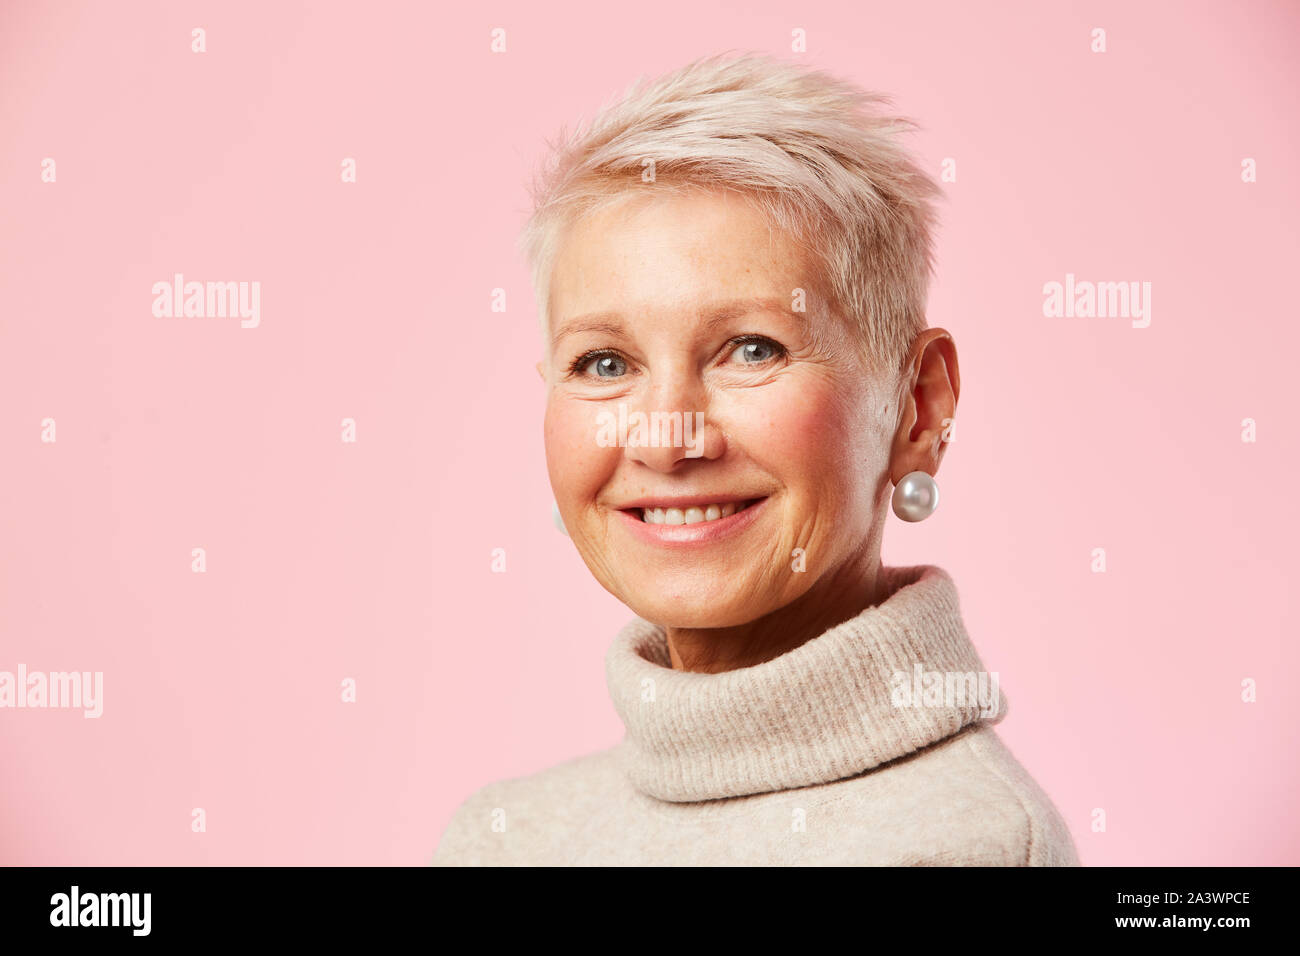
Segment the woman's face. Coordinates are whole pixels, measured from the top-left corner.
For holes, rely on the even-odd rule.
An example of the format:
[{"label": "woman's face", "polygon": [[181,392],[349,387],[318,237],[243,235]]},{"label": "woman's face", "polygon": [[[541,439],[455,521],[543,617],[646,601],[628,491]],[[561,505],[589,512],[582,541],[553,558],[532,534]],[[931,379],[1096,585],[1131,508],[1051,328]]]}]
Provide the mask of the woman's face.
[{"label": "woman's face", "polygon": [[667,627],[732,627],[755,621],[803,596],[850,563],[877,556],[895,410],[889,398],[893,385],[865,367],[841,320],[829,310],[798,247],[735,194],[713,193],[682,197],[638,198],[607,207],[564,233],[552,276],[549,352],[539,367],[548,383],[545,442],[551,485],[569,535],[598,581],[640,616]]}]

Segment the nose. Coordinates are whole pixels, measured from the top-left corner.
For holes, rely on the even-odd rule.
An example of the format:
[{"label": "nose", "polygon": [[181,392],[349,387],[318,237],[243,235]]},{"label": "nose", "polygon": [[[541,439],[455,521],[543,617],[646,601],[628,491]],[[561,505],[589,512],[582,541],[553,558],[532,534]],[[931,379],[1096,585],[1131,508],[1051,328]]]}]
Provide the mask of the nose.
[{"label": "nose", "polygon": [[651,379],[648,385],[627,407],[628,424],[625,454],[627,458],[663,473],[670,473],[683,467],[684,462],[695,459],[717,459],[725,453],[726,441],[722,431],[709,416],[709,393],[697,377],[682,371],[673,371]]}]

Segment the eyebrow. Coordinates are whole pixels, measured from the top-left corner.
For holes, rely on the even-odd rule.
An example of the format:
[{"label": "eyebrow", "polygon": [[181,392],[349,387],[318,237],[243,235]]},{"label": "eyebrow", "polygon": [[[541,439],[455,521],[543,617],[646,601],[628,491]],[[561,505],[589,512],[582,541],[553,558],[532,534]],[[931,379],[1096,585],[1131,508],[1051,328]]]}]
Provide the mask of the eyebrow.
[{"label": "eyebrow", "polygon": [[[788,315],[791,311],[782,299],[757,297],[727,300],[715,303],[699,311],[698,316],[702,328],[709,330],[727,321],[756,312],[775,312]],[[558,327],[552,338],[552,346],[557,345],[564,337],[582,332],[591,332],[617,336],[625,332],[621,314],[616,311],[602,311],[579,316],[568,320]]]}]

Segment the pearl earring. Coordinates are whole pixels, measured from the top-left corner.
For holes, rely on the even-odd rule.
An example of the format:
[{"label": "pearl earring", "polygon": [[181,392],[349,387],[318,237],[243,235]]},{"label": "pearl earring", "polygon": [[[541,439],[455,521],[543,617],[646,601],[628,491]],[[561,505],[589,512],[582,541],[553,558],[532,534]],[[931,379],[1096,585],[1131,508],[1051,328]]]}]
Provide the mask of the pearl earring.
[{"label": "pearl earring", "polygon": [[935,478],[923,471],[914,471],[904,476],[897,485],[892,496],[892,506],[895,513],[900,519],[909,522],[918,522],[930,516],[937,508],[939,501],[939,491]]},{"label": "pearl earring", "polygon": [[568,532],[564,525],[557,503],[553,499],[552,510],[552,515],[553,521],[557,529],[568,537]]}]

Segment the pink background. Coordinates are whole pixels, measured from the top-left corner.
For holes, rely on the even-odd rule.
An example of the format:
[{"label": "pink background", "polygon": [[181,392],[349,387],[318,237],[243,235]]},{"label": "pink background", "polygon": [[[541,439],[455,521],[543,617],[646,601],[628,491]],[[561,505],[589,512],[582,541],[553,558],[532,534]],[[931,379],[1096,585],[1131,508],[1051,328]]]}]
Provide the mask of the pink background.
[{"label": "pink background", "polygon": [[[604,686],[604,648],[630,613],[597,585],[552,523],[541,436],[540,346],[526,270],[514,247],[544,139],[589,113],[636,78],[731,48],[789,53],[790,30],[806,28],[810,52],[796,57],[891,93],[926,129],[912,142],[931,171],[953,157],[930,318],[958,340],[964,384],[955,442],[940,473],[944,506],[928,523],[886,530],[886,561],[939,563],[957,580],[970,633],[1011,700],[1000,733],[1063,811],[1086,864],[1299,864],[1294,529],[1296,305],[1300,7],[1292,3],[809,3],[496,5],[167,3],[6,3],[0,13],[0,538],[0,669],[104,671],[104,712],[0,710],[0,862],[26,864],[424,864],[455,807],[476,787],[614,744],[622,733]],[[237,319],[155,319],[151,286],[178,271],[193,279],[262,282],[261,327],[241,330]],[[1044,318],[1042,285],[1066,276],[1152,282],[1152,321]],[[489,53],[491,28],[506,28],[508,53]],[[358,183],[339,182],[343,157],[357,159]],[[1089,52],[1094,26],[1107,29],[1108,53]],[[1258,681],[1258,703],[1240,702],[1242,678]],[[1257,159],[1258,183],[1240,181],[1242,158]],[[358,703],[340,703],[342,679],[357,680]],[[57,444],[40,442],[43,418],[57,419]],[[194,26],[207,29],[207,53],[190,52]],[[342,418],[357,419],[357,443],[340,441]],[[207,549],[207,573],[189,570],[194,547]],[[57,160],[57,183],[40,181],[42,158]],[[191,808],[206,809],[207,832],[191,832]],[[1094,547],[1106,548],[1108,572],[1091,573]],[[1258,421],[1258,443],[1241,442],[1245,417]],[[491,572],[491,549],[506,549],[507,572]],[[506,289],[508,311],[491,311],[492,289]],[[1091,832],[1092,809],[1106,810],[1107,832]]]}]

